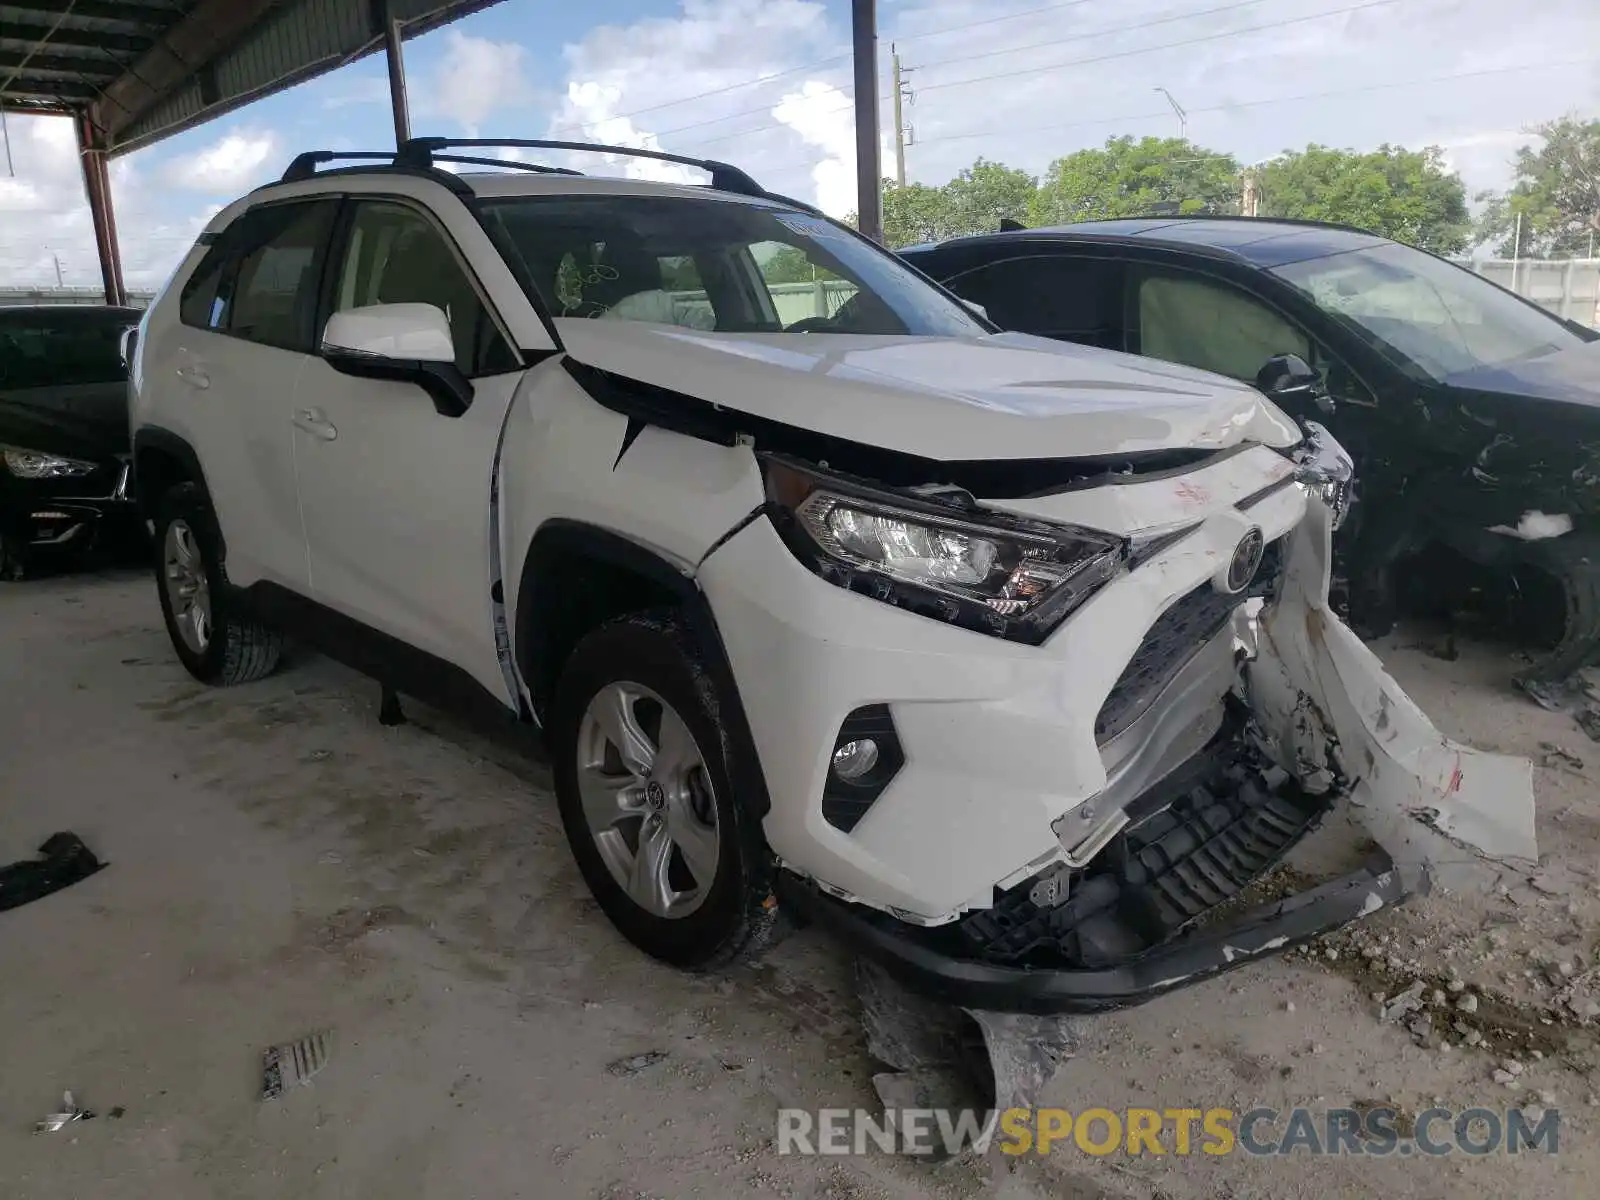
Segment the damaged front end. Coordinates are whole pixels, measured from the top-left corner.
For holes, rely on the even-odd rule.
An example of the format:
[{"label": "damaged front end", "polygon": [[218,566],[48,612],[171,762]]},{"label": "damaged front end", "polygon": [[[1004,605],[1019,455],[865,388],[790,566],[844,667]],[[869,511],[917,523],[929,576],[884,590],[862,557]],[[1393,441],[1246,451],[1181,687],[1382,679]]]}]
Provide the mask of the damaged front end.
[{"label": "damaged front end", "polygon": [[[1463,887],[1482,865],[1536,860],[1530,763],[1461,746],[1438,732],[1327,605],[1331,535],[1350,497],[1350,460],[1325,431],[1315,427],[1298,453],[1293,480],[1307,493],[1306,514],[1291,530],[1257,552],[1250,579],[1197,587],[1163,612],[1103,703],[1094,730],[1108,779],[1105,789],[1055,822],[1061,850],[1041,869],[997,888],[991,904],[934,927],[920,927],[867,907],[843,902],[792,876],[784,877],[785,901],[835,928],[907,990],[973,1011],[1038,1014],[1093,1011],[1136,1003],[1314,937],[1440,883]],[[1296,889],[1268,874],[1340,804],[1347,804],[1380,848],[1345,876]]]}]

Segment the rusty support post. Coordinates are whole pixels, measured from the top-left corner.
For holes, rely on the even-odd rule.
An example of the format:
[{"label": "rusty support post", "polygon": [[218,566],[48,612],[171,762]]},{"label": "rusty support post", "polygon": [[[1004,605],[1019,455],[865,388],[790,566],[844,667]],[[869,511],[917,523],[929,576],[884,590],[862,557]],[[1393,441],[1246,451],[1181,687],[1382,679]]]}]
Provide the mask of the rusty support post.
[{"label": "rusty support post", "polygon": [[397,148],[410,139],[409,110],[403,59],[403,36],[400,22],[386,17],[389,5],[385,4],[385,45],[391,103]]},{"label": "rusty support post", "polygon": [[106,304],[122,306],[127,302],[110,187],[106,152],[87,115],[79,115],[75,121],[86,194],[89,205],[102,275]]}]

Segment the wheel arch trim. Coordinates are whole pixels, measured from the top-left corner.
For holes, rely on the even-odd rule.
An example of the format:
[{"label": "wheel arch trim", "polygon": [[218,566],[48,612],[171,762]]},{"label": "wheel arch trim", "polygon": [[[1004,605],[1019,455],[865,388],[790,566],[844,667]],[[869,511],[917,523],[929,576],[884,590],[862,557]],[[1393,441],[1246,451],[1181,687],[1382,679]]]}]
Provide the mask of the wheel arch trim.
[{"label": "wheel arch trim", "polygon": [[770,810],[771,801],[758,752],[723,639],[709,601],[692,575],[692,567],[676,564],[659,551],[605,527],[563,518],[545,521],[535,533],[522,559],[513,628],[513,654],[542,720],[549,696],[540,694],[539,681],[547,675],[550,664],[536,661],[541,641],[536,634],[539,618],[553,591],[548,580],[542,588],[536,565],[540,557],[554,553],[587,558],[646,578],[670,592],[684,612],[715,689],[723,733],[732,754],[728,767],[738,801],[759,820]]}]

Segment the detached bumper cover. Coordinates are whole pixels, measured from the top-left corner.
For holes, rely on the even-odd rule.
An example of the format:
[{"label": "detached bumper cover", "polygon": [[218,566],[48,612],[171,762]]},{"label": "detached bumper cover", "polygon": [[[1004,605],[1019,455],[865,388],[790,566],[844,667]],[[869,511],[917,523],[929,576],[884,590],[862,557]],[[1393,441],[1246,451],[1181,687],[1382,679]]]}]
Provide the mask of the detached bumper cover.
[{"label": "detached bumper cover", "polygon": [[925,932],[827,895],[790,873],[779,876],[779,901],[835,933],[860,954],[878,964],[905,987],[928,998],[964,1008],[1041,1015],[1100,1011],[1135,1005],[1308,940],[1428,890],[1428,874],[1419,867],[1402,867],[1380,855],[1358,871],[1295,895],[1247,910],[1226,923],[1207,925],[1122,963],[1095,969],[1045,969],[1005,966],[956,956],[930,945]]}]

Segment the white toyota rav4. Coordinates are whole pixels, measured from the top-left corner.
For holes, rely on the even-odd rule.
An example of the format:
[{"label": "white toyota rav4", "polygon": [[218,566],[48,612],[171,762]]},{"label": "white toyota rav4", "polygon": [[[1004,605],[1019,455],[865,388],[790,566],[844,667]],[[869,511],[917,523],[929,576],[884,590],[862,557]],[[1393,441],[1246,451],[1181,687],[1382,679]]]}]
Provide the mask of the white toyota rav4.
[{"label": "white toyota rav4", "polygon": [[[203,682],[239,684],[271,672],[286,634],[347,662],[394,690],[455,706],[480,703],[542,730],[573,855],[600,904],[625,936],[664,961],[705,968],[759,945],[781,912],[824,923],[920,992],[980,1009],[1049,1012],[1128,1004],[1396,902],[1448,861],[1534,858],[1530,765],[1453,744],[1435,730],[1326,605],[1330,531],[1349,499],[1348,462],[1320,429],[1301,430],[1258,390],[1176,365],[995,331],[982,317],[854,231],[719,164],[602,147],[705,169],[708,186],[594,178],[511,160],[499,172],[459,173],[484,143],[415,138],[394,155],[302,154],[281,179],[219,212],[145,317],[132,352],[131,413],[138,490],[156,530],[159,596],[177,656]],[[1350,803],[1383,849],[1350,874],[1242,911],[1237,899],[1335,805]],[[1298,359],[1268,363],[1263,389],[1317,386]]]}]

